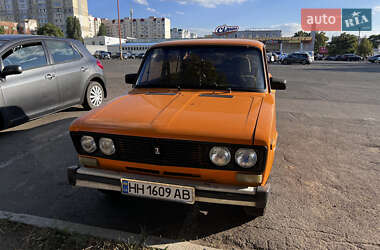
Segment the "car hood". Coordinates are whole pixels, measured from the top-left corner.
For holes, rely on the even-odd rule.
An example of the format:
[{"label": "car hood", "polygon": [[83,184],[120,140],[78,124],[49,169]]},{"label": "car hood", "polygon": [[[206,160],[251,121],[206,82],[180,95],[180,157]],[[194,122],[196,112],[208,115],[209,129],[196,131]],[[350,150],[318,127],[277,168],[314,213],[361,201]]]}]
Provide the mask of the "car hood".
[{"label": "car hood", "polygon": [[71,131],[86,131],[148,137],[220,142],[242,144],[252,144],[255,127],[262,101],[261,93],[237,92],[232,93],[203,91],[198,92],[190,91],[142,91],[137,90],[131,92],[127,95],[114,100],[105,106],[90,113],[73,123]]}]

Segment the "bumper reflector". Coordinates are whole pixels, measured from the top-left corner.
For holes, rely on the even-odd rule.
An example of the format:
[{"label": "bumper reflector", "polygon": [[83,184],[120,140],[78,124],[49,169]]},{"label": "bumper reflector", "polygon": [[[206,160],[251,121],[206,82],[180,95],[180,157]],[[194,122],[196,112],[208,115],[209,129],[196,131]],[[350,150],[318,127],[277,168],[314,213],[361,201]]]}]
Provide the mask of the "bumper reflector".
[{"label": "bumper reflector", "polygon": [[262,175],[256,175],[241,173],[237,173],[235,179],[236,177],[236,181],[243,183],[252,184],[257,184],[262,182]]},{"label": "bumper reflector", "polygon": [[92,167],[96,167],[100,164],[98,164],[98,160],[95,158],[89,158],[87,157],[79,156],[79,161],[82,165]]}]

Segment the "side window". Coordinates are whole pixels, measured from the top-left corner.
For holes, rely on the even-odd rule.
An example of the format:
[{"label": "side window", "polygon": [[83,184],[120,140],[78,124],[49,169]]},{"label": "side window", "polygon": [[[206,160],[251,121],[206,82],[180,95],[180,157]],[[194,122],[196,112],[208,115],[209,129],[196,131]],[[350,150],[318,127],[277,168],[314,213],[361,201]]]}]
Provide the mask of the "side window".
[{"label": "side window", "polygon": [[62,41],[48,41],[50,40],[46,41],[47,47],[49,51],[52,56],[55,63],[60,63],[68,61],[78,60],[82,57],[81,56],[71,45],[66,42]]},{"label": "side window", "polygon": [[31,43],[27,44],[19,45],[11,49],[5,53],[2,57],[4,67],[10,65],[20,65],[24,71],[30,69],[40,67],[47,65],[47,59],[41,41],[36,43]]}]

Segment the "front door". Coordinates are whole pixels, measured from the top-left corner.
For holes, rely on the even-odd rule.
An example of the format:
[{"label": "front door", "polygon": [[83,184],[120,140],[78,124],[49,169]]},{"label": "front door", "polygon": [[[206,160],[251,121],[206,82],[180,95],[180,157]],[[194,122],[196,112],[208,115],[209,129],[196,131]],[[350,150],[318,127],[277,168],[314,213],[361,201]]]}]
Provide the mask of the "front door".
[{"label": "front door", "polygon": [[29,119],[51,112],[58,109],[60,105],[60,97],[54,67],[48,63],[46,51],[41,41],[25,42],[17,45],[9,49],[1,56],[3,67],[10,65],[21,65],[23,72],[18,75],[10,75],[1,80],[0,84],[5,100],[5,106],[8,110],[7,113],[13,124],[17,123],[17,120],[26,118]]}]

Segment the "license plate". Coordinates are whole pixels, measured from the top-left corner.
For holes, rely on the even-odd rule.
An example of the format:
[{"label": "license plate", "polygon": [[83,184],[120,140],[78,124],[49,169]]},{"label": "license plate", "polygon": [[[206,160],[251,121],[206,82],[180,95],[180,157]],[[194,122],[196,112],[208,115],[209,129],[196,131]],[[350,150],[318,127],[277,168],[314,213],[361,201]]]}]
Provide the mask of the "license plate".
[{"label": "license plate", "polygon": [[121,193],[125,195],[143,197],[157,199],[167,200],[184,203],[190,204],[194,204],[194,196],[195,190],[193,187],[189,187],[176,185],[166,184],[144,181],[138,181],[130,179],[126,179],[122,178],[121,181]]}]

